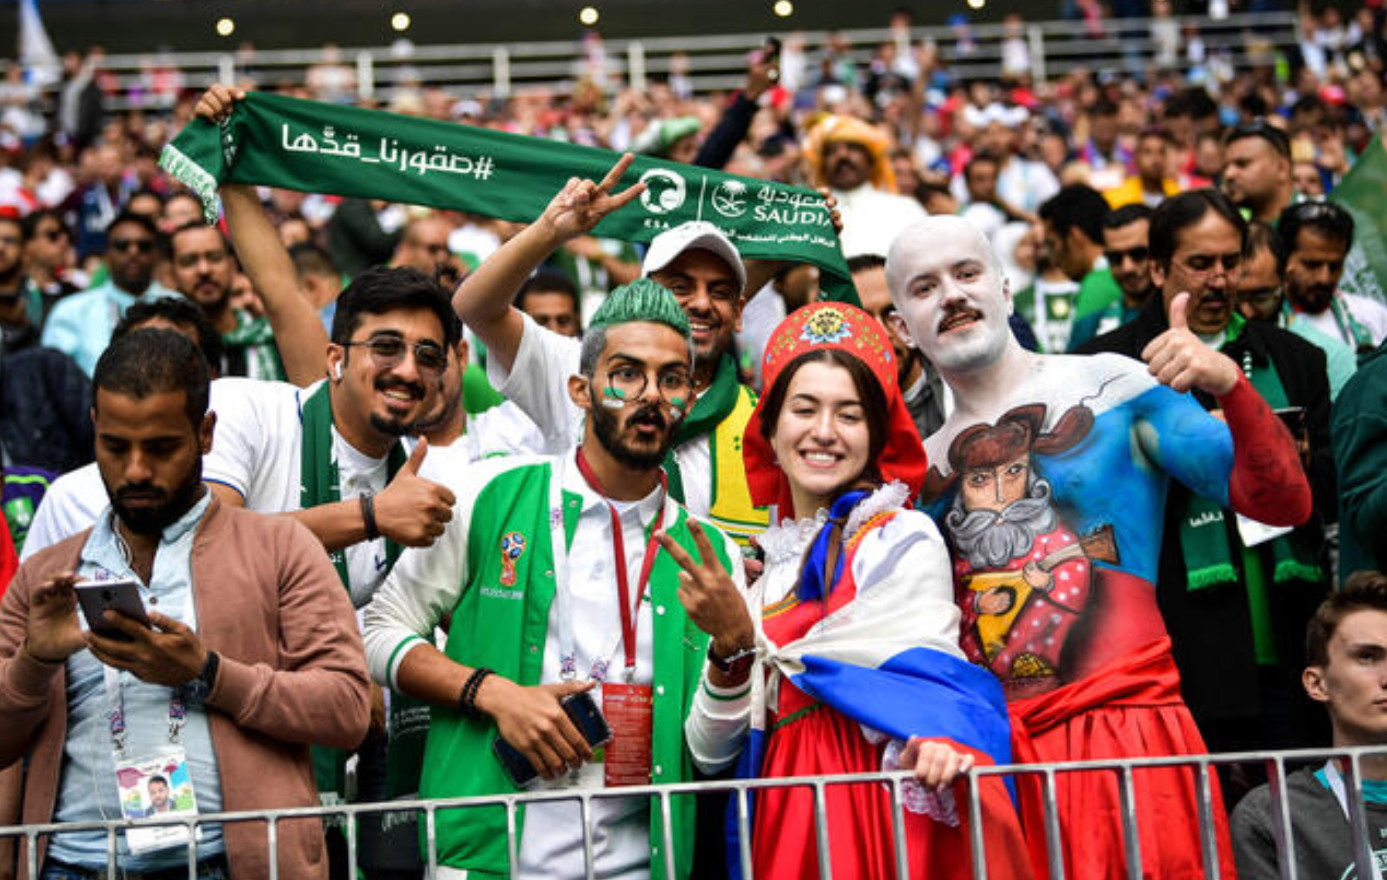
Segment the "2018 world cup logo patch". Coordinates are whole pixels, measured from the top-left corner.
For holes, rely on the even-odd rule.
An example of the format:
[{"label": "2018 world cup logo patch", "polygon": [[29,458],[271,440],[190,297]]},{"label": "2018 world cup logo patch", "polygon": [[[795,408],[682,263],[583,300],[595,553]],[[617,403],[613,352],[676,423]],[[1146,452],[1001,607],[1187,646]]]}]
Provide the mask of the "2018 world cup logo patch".
[{"label": "2018 world cup logo patch", "polygon": [[522,534],[515,532],[508,532],[502,538],[500,544],[503,569],[500,578],[500,583],[505,586],[514,586],[517,581],[516,564],[521,556],[525,551],[527,544],[526,539]]}]

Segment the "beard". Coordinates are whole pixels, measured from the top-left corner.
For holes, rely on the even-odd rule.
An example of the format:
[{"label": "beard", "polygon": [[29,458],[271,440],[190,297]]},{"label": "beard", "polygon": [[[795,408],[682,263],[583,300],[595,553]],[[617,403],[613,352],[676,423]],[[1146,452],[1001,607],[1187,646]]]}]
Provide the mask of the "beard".
[{"label": "beard", "polygon": [[[372,412],[369,416],[370,423],[374,429],[384,435],[394,437],[402,437],[414,431],[418,422],[424,421],[423,417],[407,422],[395,417],[387,416]],[[393,388],[401,388],[416,396],[420,401],[426,397],[427,392],[423,385],[418,383],[378,381],[375,386],[377,390],[384,391]]]},{"label": "beard", "polygon": [[[604,449],[619,463],[634,470],[643,471],[653,470],[661,465],[673,444],[675,429],[683,417],[672,421],[665,416],[662,403],[645,405],[632,411],[623,424],[615,412],[599,405],[589,409],[589,417],[592,421],[595,436]],[[621,436],[624,431],[634,425],[642,423],[653,425],[661,431],[659,441],[651,448],[637,447],[624,441]]]},{"label": "beard", "polygon": [[962,507],[962,495],[957,496],[945,520],[956,549],[975,570],[1000,568],[1031,551],[1037,536],[1053,530],[1058,521],[1051,503],[1051,489],[1048,481],[1037,479],[1028,496],[1012,503],[1001,511],[986,509],[967,511]]},{"label": "beard", "polygon": [[[201,456],[197,456],[196,462],[187,479],[170,492],[146,483],[124,485],[111,492],[108,487],[112,508],[121,522],[133,533],[146,536],[159,536],[168,527],[180,519],[196,502],[201,496],[202,484],[201,477],[202,469]],[[130,507],[128,501],[131,496],[157,497],[163,502],[153,506]]]}]

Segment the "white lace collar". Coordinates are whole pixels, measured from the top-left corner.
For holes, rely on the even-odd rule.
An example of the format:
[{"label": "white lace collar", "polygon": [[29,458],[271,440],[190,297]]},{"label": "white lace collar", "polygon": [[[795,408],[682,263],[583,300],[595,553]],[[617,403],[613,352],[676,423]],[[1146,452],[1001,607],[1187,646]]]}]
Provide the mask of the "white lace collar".
[{"label": "white lace collar", "polygon": [[[829,510],[822,508],[813,517],[796,520],[784,520],[779,524],[770,526],[757,540],[765,553],[767,564],[795,561],[802,558],[805,550],[827,520]],[[844,536],[852,536],[873,517],[881,513],[906,507],[909,500],[909,490],[902,482],[892,481],[881,486],[861,501],[854,507],[845,524]]]}]

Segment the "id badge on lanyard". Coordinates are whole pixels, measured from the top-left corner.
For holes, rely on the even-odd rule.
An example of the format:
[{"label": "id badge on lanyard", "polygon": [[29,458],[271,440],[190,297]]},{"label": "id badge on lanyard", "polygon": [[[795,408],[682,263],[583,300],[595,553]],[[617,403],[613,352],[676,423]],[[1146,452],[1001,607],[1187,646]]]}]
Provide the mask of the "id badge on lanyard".
[{"label": "id badge on lanyard", "polygon": [[[607,787],[649,784],[652,753],[653,687],[632,683],[636,666],[638,609],[645,592],[658,546],[655,536],[663,524],[665,499],[662,493],[660,511],[650,533],[633,602],[630,593],[622,527],[614,507],[607,501],[611,525],[620,619],[620,625],[610,640],[610,647],[594,657],[588,676],[602,688],[602,713],[612,731],[612,740],[596,756],[604,764],[604,780]],[[578,675],[568,576],[567,541],[558,474],[551,478],[550,516],[551,542],[555,556],[556,592],[561,679],[574,682]],[[609,671],[619,648],[624,648],[623,682],[608,681]],[[578,466],[593,489],[605,496],[579,452]]]},{"label": "id badge on lanyard", "polygon": [[[171,690],[168,712],[167,744],[135,757],[127,753],[128,734],[122,689],[118,671],[105,665],[103,673],[107,702],[107,721],[113,749],[113,764],[122,816],[127,819],[190,817],[198,814],[194,789],[185,751],[180,742],[181,732],[186,720],[186,705],[177,689]],[[131,829],[124,831],[131,854],[138,854],[186,845],[189,841],[189,828],[183,824]]]}]

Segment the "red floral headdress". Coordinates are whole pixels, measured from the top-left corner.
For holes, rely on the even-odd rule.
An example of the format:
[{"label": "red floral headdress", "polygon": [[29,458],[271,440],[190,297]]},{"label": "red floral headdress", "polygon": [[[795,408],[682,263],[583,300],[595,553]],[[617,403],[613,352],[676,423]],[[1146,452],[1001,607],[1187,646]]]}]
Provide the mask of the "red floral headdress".
[{"label": "red floral headdress", "polygon": [[782,517],[793,511],[789,486],[768,442],[761,434],[763,406],[785,366],[803,353],[818,349],[835,349],[853,357],[868,367],[880,384],[887,402],[886,437],[879,457],[873,464],[883,480],[899,480],[907,485],[913,498],[919,494],[928,466],[921,439],[908,412],[898,382],[896,356],[886,329],[873,317],[857,307],[841,303],[825,302],[812,304],[796,310],[777,327],[766,346],[763,361],[763,394],[745,429],[743,440],[744,463],[752,500],[756,505],[778,504]]}]

